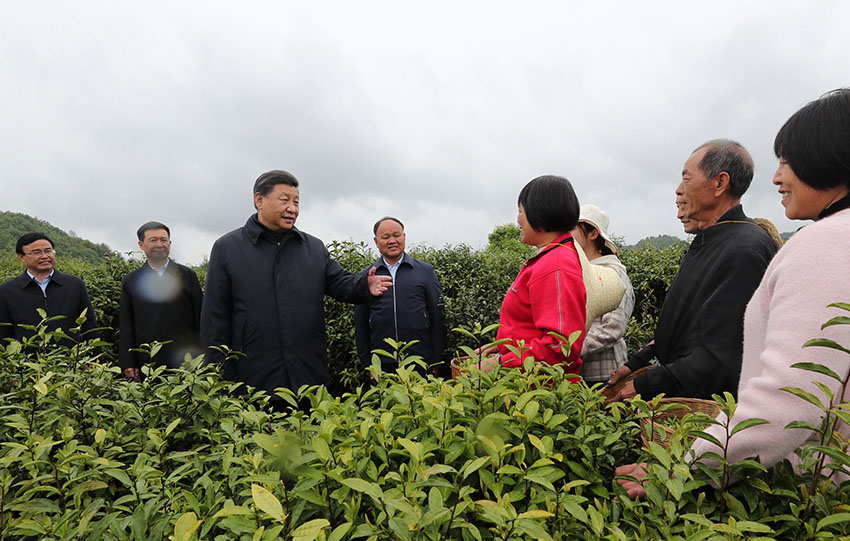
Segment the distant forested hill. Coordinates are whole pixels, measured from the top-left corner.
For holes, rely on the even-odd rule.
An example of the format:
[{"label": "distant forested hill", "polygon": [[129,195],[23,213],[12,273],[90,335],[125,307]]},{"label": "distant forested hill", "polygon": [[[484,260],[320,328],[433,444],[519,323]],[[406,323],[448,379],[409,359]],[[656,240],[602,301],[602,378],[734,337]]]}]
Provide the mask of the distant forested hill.
[{"label": "distant forested hill", "polygon": [[678,237],[669,235],[658,235],[643,238],[634,245],[632,246],[627,246],[626,248],[640,249],[646,246],[651,246],[658,249],[663,249],[675,244],[687,244],[688,242]]},{"label": "distant forested hill", "polygon": [[25,214],[7,211],[1,211],[0,216],[0,254],[7,255],[15,253],[15,243],[20,236],[29,232],[41,232],[51,238],[60,257],[69,257],[93,263],[101,262],[105,256],[113,252],[106,244],[96,244],[92,242],[78,237],[71,232],[70,234],[44,221]]}]

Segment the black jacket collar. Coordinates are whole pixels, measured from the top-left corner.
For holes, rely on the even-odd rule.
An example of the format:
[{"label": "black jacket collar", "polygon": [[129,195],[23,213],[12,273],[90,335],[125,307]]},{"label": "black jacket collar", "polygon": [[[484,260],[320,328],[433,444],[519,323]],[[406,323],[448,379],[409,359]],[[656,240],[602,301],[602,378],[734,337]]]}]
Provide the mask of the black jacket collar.
[{"label": "black jacket collar", "polygon": [[722,226],[728,223],[739,223],[744,222],[749,223],[756,227],[760,227],[755,222],[745,215],[742,205],[738,204],[722,215],[715,224],[698,233],[691,244],[691,247],[696,248],[700,247],[712,240],[716,237],[723,234],[724,229]]},{"label": "black jacket collar", "polygon": [[[252,244],[256,245],[266,229],[260,224],[256,213],[254,213],[247,221],[243,229],[244,229],[245,233]],[[304,234],[294,226],[289,230],[296,234],[293,236],[303,241],[306,240]]]},{"label": "black jacket collar", "polygon": [[850,194],[837,201],[819,213],[819,220],[839,211],[843,210],[850,207]]},{"label": "black jacket collar", "polygon": [[[173,272],[176,268],[176,264],[172,258],[168,258],[168,263],[165,267],[164,272]],[[150,265],[147,259],[144,264],[141,268],[146,272],[158,272]]]},{"label": "black jacket collar", "polygon": [[[16,284],[23,288],[27,287],[31,284],[39,285],[27,274],[26,268],[19,276],[14,279]],[[65,275],[54,268],[53,276],[51,276],[50,283],[55,283],[59,286],[62,286],[65,280]]]},{"label": "black jacket collar", "polygon": [[[405,251],[401,259],[401,264],[406,264],[410,266],[414,266],[414,261],[412,257]],[[384,260],[383,256],[379,256],[374,265],[376,267],[382,267],[389,268],[389,267]]]}]

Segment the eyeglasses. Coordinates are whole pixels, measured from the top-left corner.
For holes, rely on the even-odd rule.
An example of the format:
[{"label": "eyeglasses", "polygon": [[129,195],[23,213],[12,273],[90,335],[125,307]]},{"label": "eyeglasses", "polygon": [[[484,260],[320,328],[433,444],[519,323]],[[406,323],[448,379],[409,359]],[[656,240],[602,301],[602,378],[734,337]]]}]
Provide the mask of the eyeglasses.
[{"label": "eyeglasses", "polygon": [[24,255],[40,257],[42,255],[55,255],[57,251],[52,248],[48,248],[43,250],[39,249],[34,250],[24,254]]}]

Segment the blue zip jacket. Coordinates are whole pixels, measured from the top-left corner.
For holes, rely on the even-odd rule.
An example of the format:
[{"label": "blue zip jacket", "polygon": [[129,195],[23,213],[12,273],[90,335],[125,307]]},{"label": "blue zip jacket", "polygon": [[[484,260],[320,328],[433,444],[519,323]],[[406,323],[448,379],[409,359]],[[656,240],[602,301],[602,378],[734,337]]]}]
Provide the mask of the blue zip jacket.
[{"label": "blue zip jacket", "polygon": [[[419,355],[429,365],[440,363],[446,344],[446,333],[441,290],[433,266],[404,253],[392,286],[381,297],[371,297],[367,303],[355,305],[355,326],[358,355],[363,366],[371,365],[372,350],[381,349],[392,352],[392,348],[383,340],[388,337],[398,341],[409,342],[413,340],[419,341],[404,351],[406,356]],[[390,270],[380,257],[375,263],[360,272],[360,276],[365,276],[373,266],[377,274],[390,275]],[[395,362],[382,356],[382,364],[394,366]]]}]

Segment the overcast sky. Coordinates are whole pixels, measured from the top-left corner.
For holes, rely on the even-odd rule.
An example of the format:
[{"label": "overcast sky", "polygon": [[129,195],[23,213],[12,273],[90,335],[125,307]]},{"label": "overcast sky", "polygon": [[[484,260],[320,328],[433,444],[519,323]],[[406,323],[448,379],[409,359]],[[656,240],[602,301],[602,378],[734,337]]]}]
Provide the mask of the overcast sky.
[{"label": "overcast sky", "polygon": [[777,164],[771,149],[776,131],[795,110],[826,91],[850,84],[850,1],[651,2],[342,1],[334,2],[40,2],[3,0],[0,13],[0,210],[24,212],[123,252],[135,249],[135,230],[143,221],[160,220],[171,226],[175,260],[200,263],[217,237],[242,225],[253,211],[251,187],[259,173],[280,167],[301,180],[301,213],[297,227],[324,240],[371,240],[371,226],[381,215],[395,215],[405,222],[409,244],[484,246],[494,226],[515,221],[517,193],[528,180],[545,173],[570,178],[582,202],[593,202],[611,214],[610,232],[632,243],[648,235],[683,234],[675,217],[674,194],[684,161],[695,147],[709,138],[730,137],[743,143],[754,156],[757,173],[743,204],[749,215],[770,218],[784,232],[802,225],[786,220],[771,178]]}]

